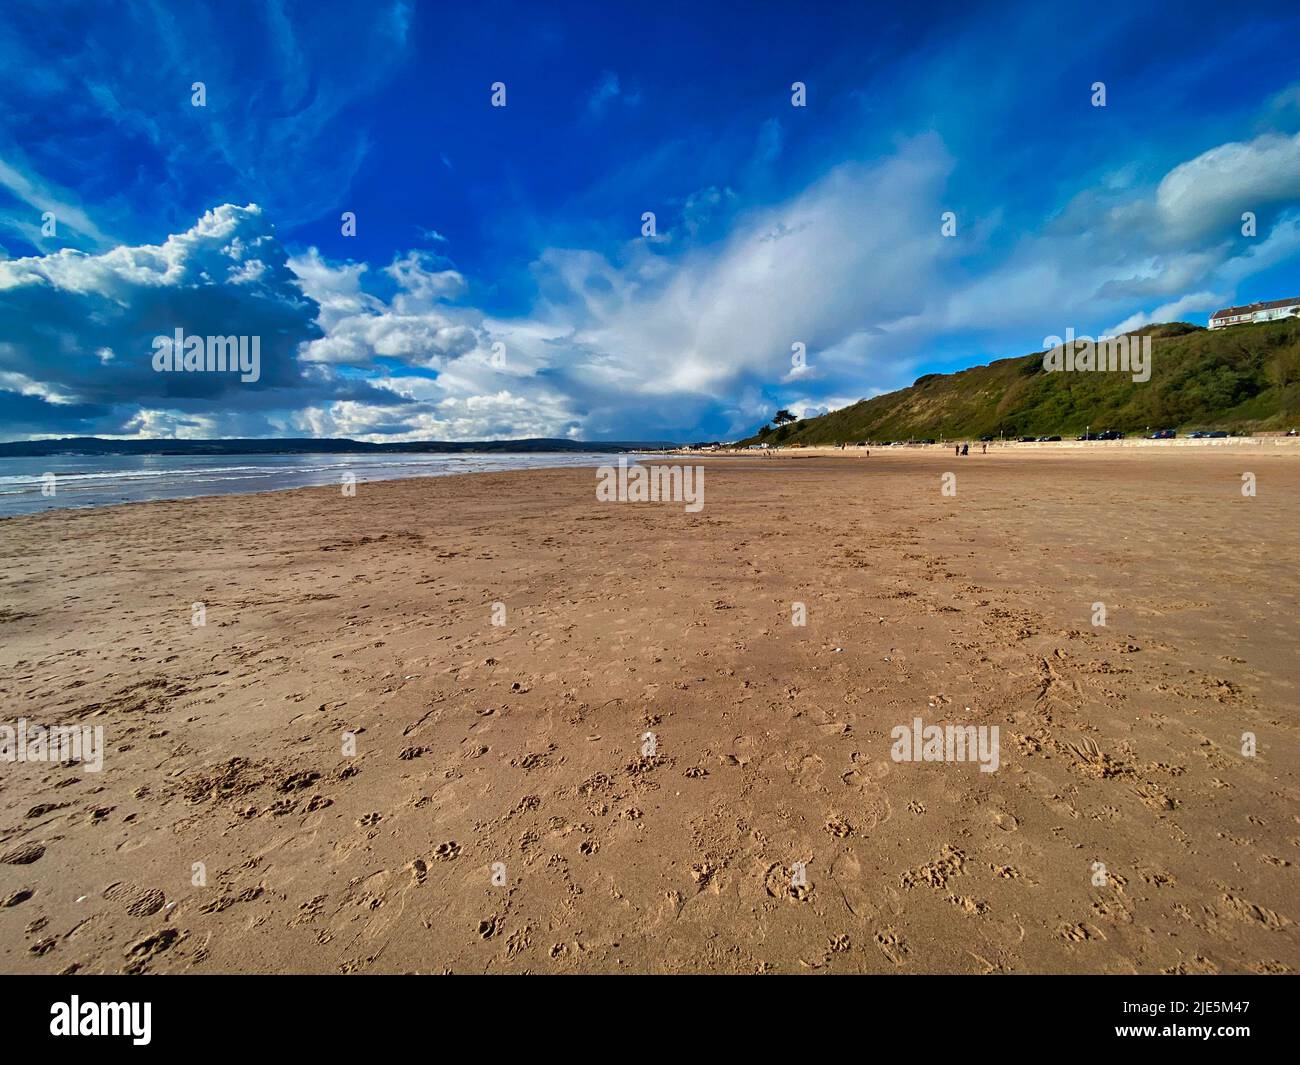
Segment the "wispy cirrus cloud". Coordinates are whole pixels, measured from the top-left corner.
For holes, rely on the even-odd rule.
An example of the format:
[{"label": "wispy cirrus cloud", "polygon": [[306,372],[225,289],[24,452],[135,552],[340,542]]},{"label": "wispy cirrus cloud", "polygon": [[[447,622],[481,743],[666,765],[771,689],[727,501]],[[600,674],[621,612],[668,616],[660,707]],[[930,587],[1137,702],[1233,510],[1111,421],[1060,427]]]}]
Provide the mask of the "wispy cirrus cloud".
[{"label": "wispy cirrus cloud", "polygon": [[[294,18],[279,0],[243,12],[247,24],[234,41],[225,28],[232,13],[223,6],[171,5],[137,0],[120,7],[80,9],[77,32],[41,33],[36,11],[15,12],[13,32],[0,34],[0,63],[23,76],[7,79],[0,116],[0,184],[12,202],[0,202],[0,225],[39,250],[58,245],[39,241],[39,211],[54,210],[66,236],[83,248],[102,249],[114,242],[100,227],[129,238],[141,232],[128,204],[147,201],[165,224],[174,226],[214,203],[257,201],[284,226],[336,209],[371,145],[367,124],[356,120],[356,108],[385,86],[406,59],[410,16],[408,0],[388,0],[366,19]],[[87,211],[65,190],[75,185],[97,210]],[[193,106],[192,84],[203,82],[206,106]],[[310,169],[312,181],[303,183],[299,168]]]}]

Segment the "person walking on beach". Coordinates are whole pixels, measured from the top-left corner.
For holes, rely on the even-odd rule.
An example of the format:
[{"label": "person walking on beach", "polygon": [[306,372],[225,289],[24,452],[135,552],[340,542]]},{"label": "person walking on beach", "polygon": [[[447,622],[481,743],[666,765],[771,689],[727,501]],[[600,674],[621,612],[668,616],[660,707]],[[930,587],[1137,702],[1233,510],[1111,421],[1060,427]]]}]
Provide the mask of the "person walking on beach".
[{"label": "person walking on beach", "polygon": [[959,445],[955,445],[954,452],[956,456],[960,456],[961,450]]},{"label": "person walking on beach", "polygon": [[960,454],[963,456],[968,456],[969,452],[969,444],[967,443],[962,445]]}]

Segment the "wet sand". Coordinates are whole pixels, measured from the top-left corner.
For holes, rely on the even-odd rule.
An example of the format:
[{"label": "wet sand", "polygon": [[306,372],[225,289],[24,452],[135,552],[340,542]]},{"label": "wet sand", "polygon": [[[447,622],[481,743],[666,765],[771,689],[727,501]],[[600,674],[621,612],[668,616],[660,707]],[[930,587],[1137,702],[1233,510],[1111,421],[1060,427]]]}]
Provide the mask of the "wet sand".
[{"label": "wet sand", "polygon": [[[565,469],[361,484],[354,499],[328,488],[58,512],[0,522],[0,722],[103,726],[104,771],[73,764],[0,763],[0,970],[8,972],[1288,972],[1298,967],[1296,862],[1300,857],[1297,621],[1300,593],[1300,457],[1289,451],[1008,451],[959,459],[938,451],[707,459],[705,507],[596,502],[594,471]],[[890,731],[915,720],[999,728],[1000,764],[894,761]],[[1258,477],[1255,497],[1241,495],[1245,471]]]}]

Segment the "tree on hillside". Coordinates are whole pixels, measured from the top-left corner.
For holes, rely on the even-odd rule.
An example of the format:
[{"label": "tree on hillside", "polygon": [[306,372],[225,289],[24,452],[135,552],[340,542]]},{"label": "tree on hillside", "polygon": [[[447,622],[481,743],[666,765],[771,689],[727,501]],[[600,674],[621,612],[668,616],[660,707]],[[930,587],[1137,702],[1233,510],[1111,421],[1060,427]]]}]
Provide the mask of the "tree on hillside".
[{"label": "tree on hillside", "polygon": [[796,417],[789,411],[785,409],[780,409],[773,418],[773,423],[777,426],[796,421]]}]

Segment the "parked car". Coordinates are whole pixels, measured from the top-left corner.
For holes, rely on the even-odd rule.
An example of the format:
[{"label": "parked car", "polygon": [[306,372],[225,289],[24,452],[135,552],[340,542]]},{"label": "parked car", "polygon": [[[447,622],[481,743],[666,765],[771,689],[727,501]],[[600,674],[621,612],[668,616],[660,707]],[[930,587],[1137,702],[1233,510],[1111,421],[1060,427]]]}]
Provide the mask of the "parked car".
[{"label": "parked car", "polygon": [[1149,438],[1154,440],[1171,439],[1175,438],[1176,432],[1171,429],[1166,429],[1164,430],[1158,430],[1152,433]]},{"label": "parked car", "polygon": [[1089,441],[1099,439],[1097,434],[1086,433],[1078,436],[1075,440],[1082,441]]},{"label": "parked car", "polygon": [[1036,438],[1032,436],[1022,436],[1018,438],[1018,442],[1036,442]]},{"label": "parked car", "polygon": [[1096,440],[1117,440],[1124,439],[1126,435],[1122,432],[1113,430],[1107,430],[1097,434]]},{"label": "parked car", "polygon": [[1221,430],[1215,430],[1217,431],[1212,431],[1206,434],[1208,438],[1225,438],[1229,436],[1229,432]]},{"label": "parked car", "polygon": [[[982,436],[979,438],[979,442],[984,443],[991,442],[995,439],[991,436]],[[1292,430],[1291,435],[1295,435],[1295,430]]]},{"label": "parked car", "polygon": [[1061,436],[1038,436],[1038,442],[1057,442],[1061,441]]}]

